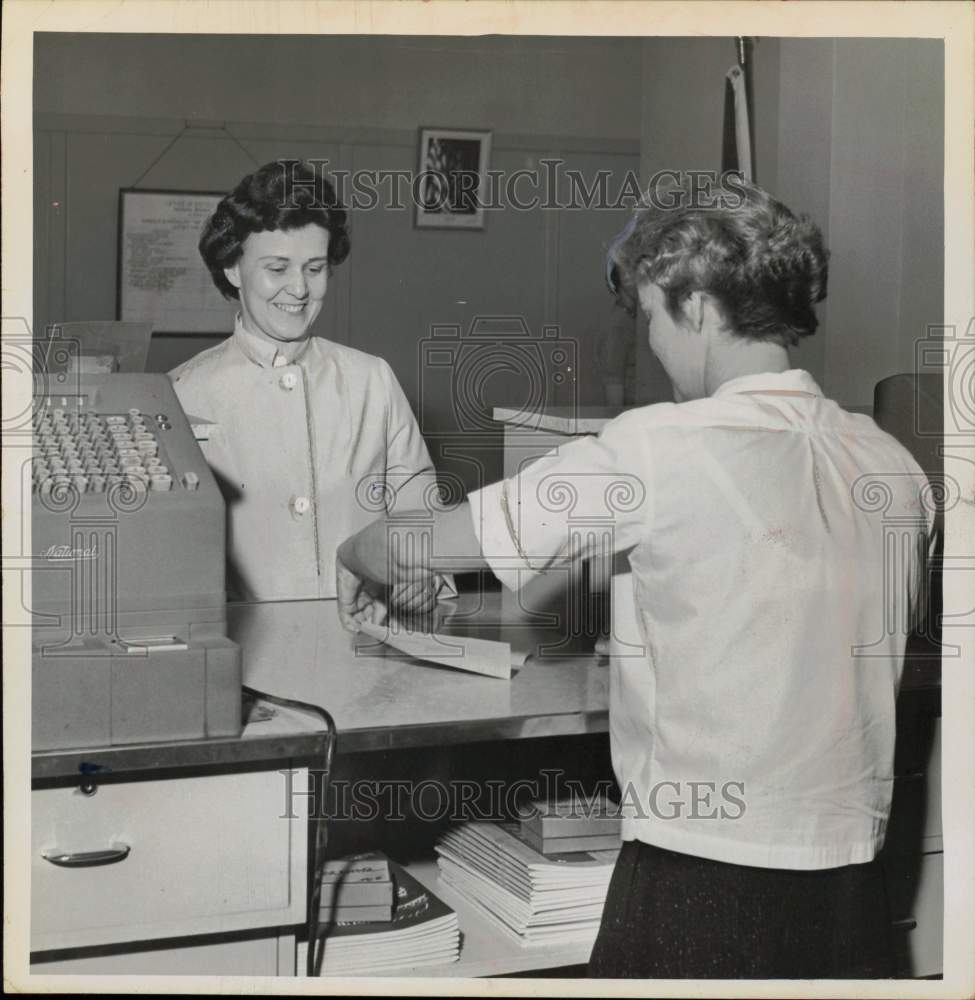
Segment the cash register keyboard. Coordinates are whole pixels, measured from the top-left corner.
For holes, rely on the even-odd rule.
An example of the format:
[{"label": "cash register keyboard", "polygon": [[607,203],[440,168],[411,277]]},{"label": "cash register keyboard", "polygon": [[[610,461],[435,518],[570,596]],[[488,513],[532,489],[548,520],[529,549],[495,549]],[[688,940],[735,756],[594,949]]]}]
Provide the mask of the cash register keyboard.
[{"label": "cash register keyboard", "polygon": [[22,467],[24,493],[31,482],[30,599],[21,598],[32,614],[31,747],[37,752],[241,734],[241,659],[238,645],[226,637],[225,552],[225,503],[168,378],[163,374],[116,373],[82,376],[60,383],[71,392],[34,393],[31,430],[33,453]]},{"label": "cash register keyboard", "polygon": [[80,494],[100,493],[119,485],[148,493],[168,492],[179,486],[191,491],[198,489],[199,477],[191,471],[177,479],[169,465],[158,434],[172,428],[168,416],[163,413],[152,415],[133,407],[124,413],[103,413],[57,405],[49,398],[45,405],[37,408],[33,416],[32,492],[42,495],[71,488]]}]

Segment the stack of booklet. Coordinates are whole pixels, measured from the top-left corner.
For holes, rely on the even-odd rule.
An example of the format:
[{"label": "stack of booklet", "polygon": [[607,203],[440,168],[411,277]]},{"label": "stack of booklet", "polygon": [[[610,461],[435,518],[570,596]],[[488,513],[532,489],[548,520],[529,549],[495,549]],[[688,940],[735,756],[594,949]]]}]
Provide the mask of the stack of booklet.
[{"label": "stack of booklet", "polygon": [[592,944],[596,937],[618,849],[543,855],[521,837],[518,823],[470,822],[449,830],[436,845],[441,880],[458,893],[506,936],[524,946],[535,945]]},{"label": "stack of booklet", "polygon": [[372,922],[389,922],[393,917],[394,889],[387,857],[377,852],[352,857],[328,860],[323,867],[319,920],[321,924]]},{"label": "stack of booklet", "polygon": [[[322,975],[373,975],[396,969],[447,964],[459,959],[460,935],[456,913],[393,861],[387,861],[395,894],[391,919],[381,922],[337,922],[320,928],[324,941],[324,954],[321,969]],[[307,942],[298,942],[298,970],[303,973],[306,964]],[[364,862],[381,858],[377,853],[356,860]]]},{"label": "stack of booklet", "polygon": [[534,802],[522,812],[520,820],[520,837],[545,855],[584,851],[596,851],[618,849],[621,843],[622,820],[618,806],[606,797],[585,800],[575,797],[551,802]]}]

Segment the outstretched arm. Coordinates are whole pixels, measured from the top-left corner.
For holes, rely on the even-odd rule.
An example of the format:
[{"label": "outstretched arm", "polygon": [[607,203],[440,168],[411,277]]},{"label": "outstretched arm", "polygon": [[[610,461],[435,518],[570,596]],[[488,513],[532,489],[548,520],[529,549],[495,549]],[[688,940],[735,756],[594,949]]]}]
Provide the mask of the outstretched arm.
[{"label": "outstretched arm", "polygon": [[488,567],[474,530],[468,504],[464,502],[452,511],[438,513],[418,512],[416,518],[401,512],[394,517],[380,517],[341,544],[337,556],[337,589],[339,613],[343,626],[355,631],[360,621],[381,621],[387,611],[381,599],[382,587],[396,587],[404,594],[413,586],[418,591],[428,585],[434,574],[471,571]]},{"label": "outstretched arm", "polygon": [[[428,588],[433,574],[488,569],[509,589],[518,590],[527,580],[560,564],[591,557],[609,547],[614,553],[629,549],[647,535],[652,505],[647,472],[652,465],[640,416],[626,414],[606,426],[597,438],[587,436],[563,445],[524,468],[517,476],[470,493],[469,500],[450,512],[398,511],[371,524],[341,545],[337,557],[339,610],[343,625],[354,630],[361,621],[381,622],[386,610],[381,600],[382,588],[394,586],[397,603],[403,607],[405,587]],[[594,517],[611,528],[610,534],[575,529],[572,522],[587,523]]]}]

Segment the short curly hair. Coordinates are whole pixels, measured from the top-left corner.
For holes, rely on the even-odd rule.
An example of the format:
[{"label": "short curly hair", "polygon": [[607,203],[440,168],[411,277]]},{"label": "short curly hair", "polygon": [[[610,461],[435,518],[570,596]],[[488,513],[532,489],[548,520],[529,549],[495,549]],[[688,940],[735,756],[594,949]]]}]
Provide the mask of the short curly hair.
[{"label": "short curly hair", "polygon": [[695,291],[706,293],[715,300],[730,332],[743,338],[791,345],[815,332],[819,323],[813,306],[827,296],[828,256],[820,229],[805,216],[797,216],[761,188],[733,176],[723,178],[710,189],[679,187],[666,200],[640,209],[609,251],[608,273],[617,293],[635,299],[638,287],[649,281],[661,286],[670,315],[676,316],[687,297]]},{"label": "short curly hair", "polygon": [[340,264],[348,256],[350,249],[346,211],[340,202],[333,187],[321,171],[302,161],[280,160],[268,163],[243,178],[233,190],[221,200],[205,225],[197,246],[217,288],[226,299],[239,299],[239,291],[227,278],[224,272],[239,261],[247,237],[256,232],[298,229],[310,224],[319,225],[329,233],[327,260],[330,267]]}]

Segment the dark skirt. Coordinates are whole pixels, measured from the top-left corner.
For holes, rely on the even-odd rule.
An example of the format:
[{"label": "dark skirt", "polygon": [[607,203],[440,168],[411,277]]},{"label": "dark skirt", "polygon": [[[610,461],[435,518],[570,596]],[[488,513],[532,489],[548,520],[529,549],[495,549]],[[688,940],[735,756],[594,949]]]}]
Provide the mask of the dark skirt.
[{"label": "dark skirt", "polygon": [[724,863],[662,849],[637,841],[625,842],[614,870],[600,928],[589,964],[589,976],[605,978],[811,978],[887,978],[896,975],[892,928],[883,872],[879,861],[815,871],[768,869]]}]

